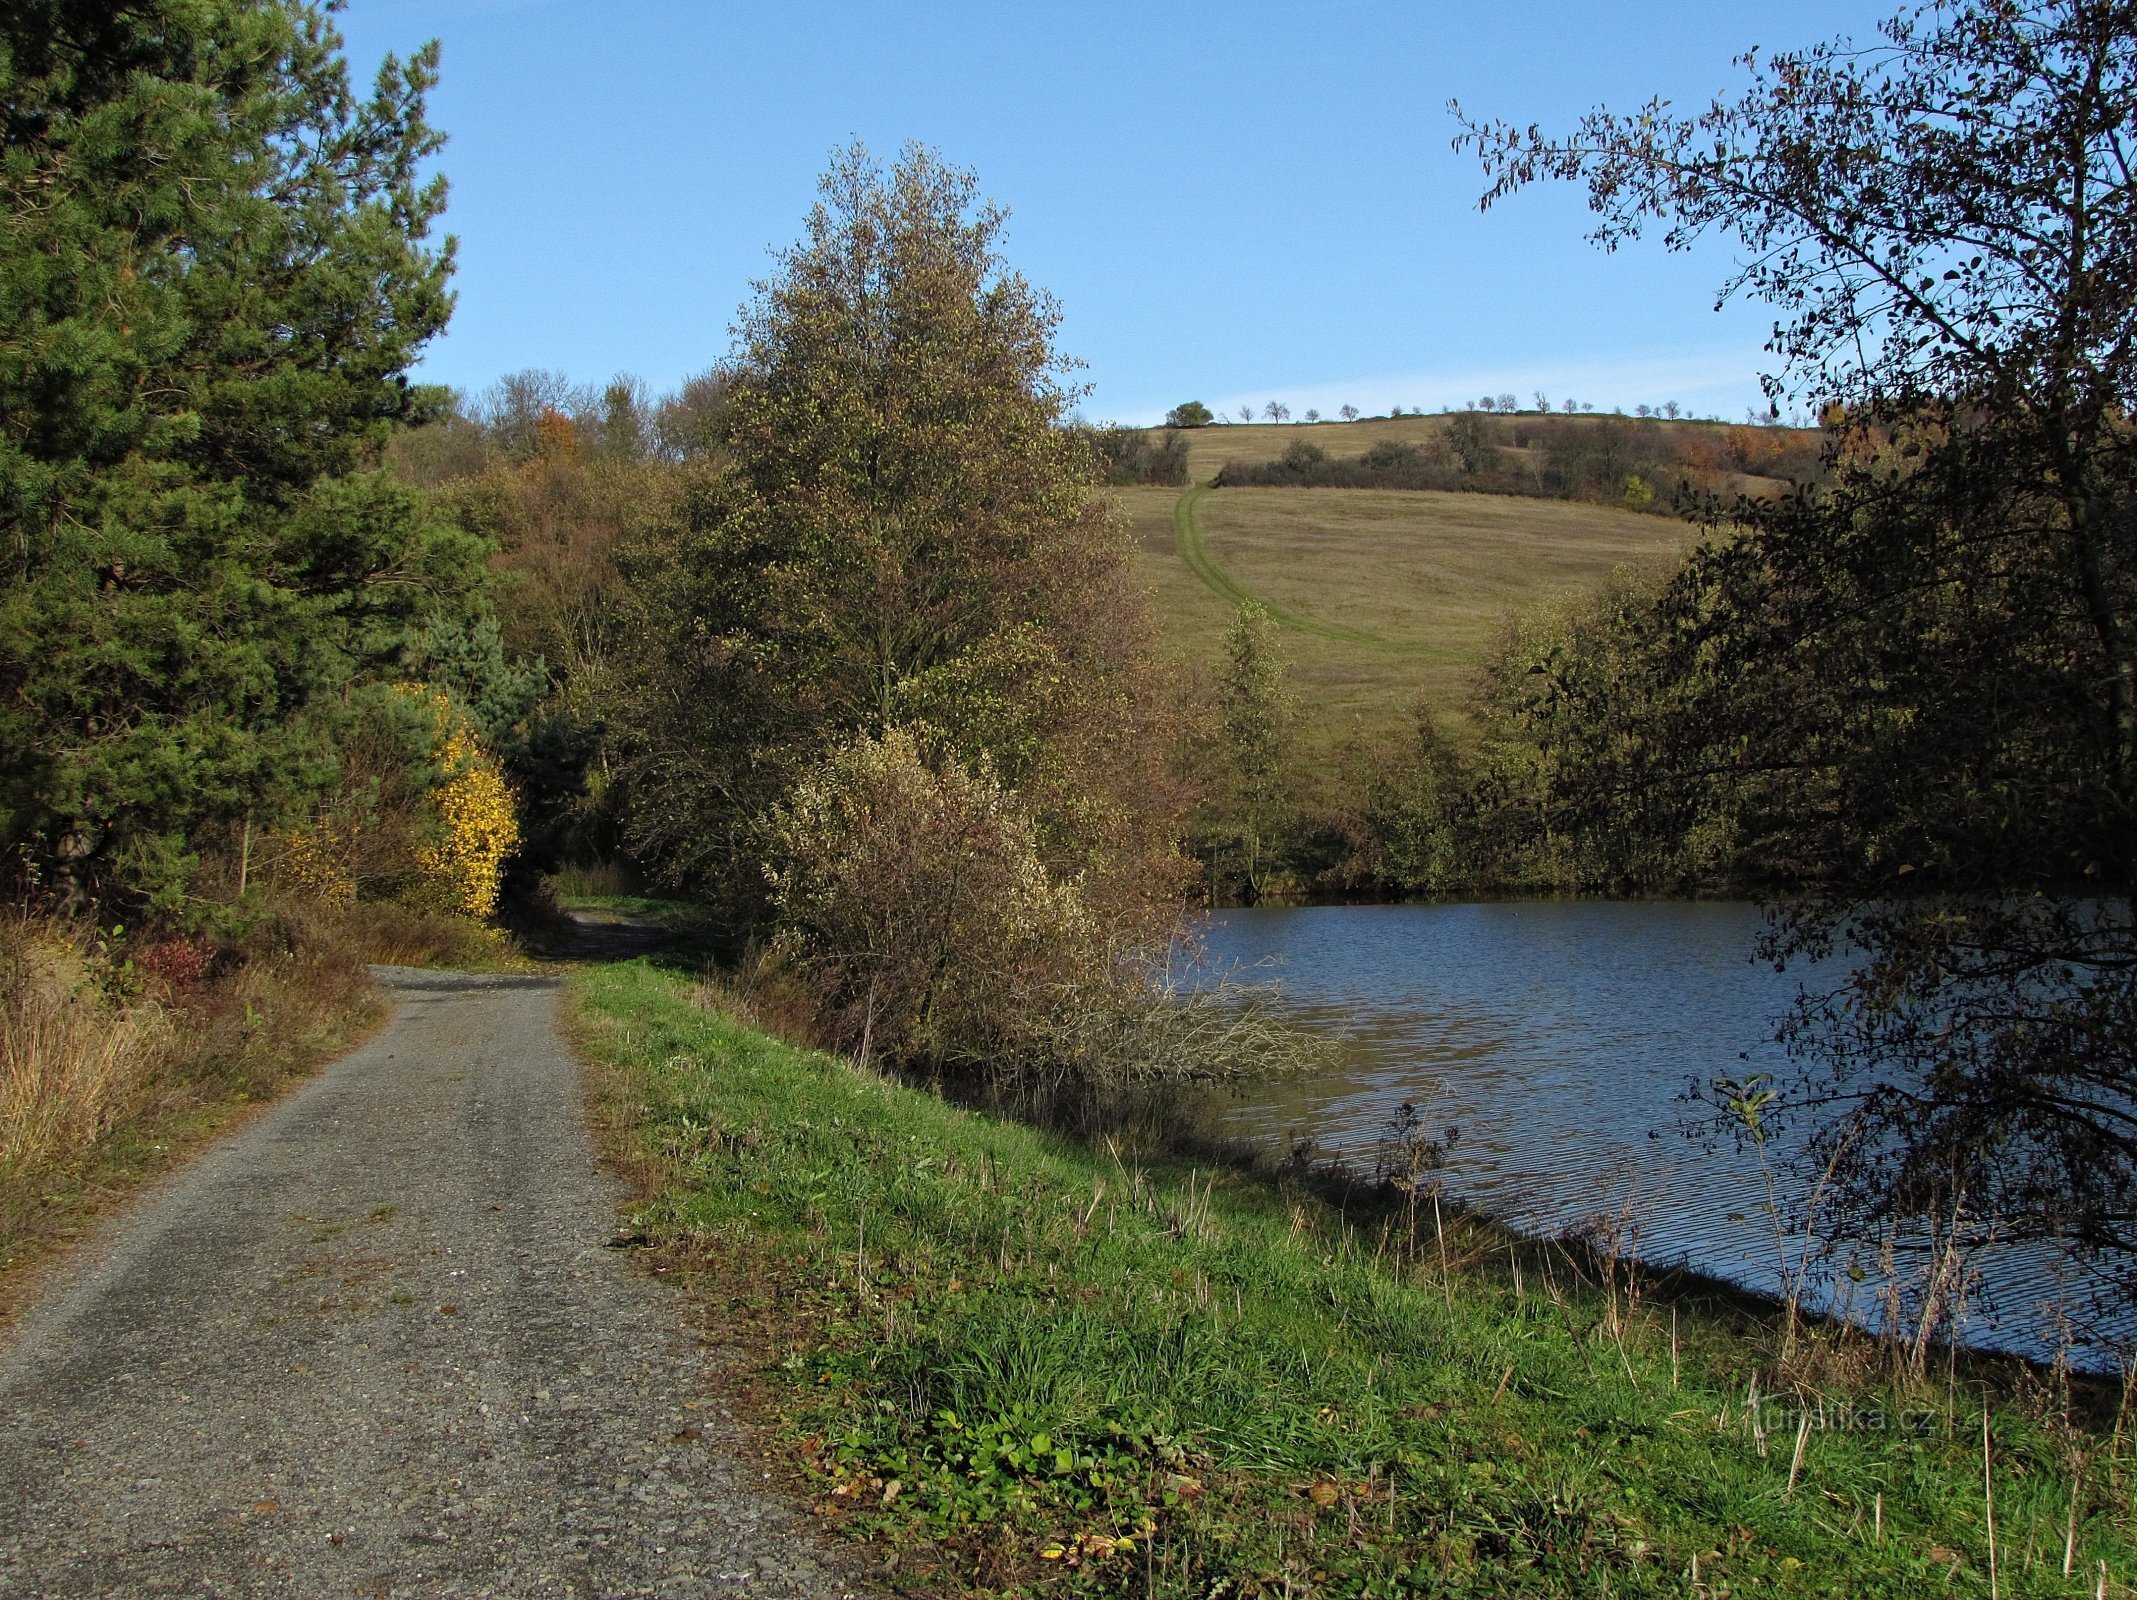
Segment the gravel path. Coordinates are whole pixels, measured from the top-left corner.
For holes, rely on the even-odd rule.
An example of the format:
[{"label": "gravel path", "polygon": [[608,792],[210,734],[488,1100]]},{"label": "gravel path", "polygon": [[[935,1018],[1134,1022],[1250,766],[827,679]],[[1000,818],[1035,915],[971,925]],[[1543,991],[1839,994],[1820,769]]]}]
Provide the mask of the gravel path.
[{"label": "gravel path", "polygon": [[717,1375],[668,1290],[609,1248],[618,1194],[597,1168],[578,1104],[578,1071],[557,1033],[555,980],[382,970],[398,1006],[385,1032],[170,1181],[28,1312],[0,1363],[0,1593],[9,1596],[283,1595],[292,1596],[819,1596],[851,1593],[801,1518],[774,1499],[719,1406]]}]

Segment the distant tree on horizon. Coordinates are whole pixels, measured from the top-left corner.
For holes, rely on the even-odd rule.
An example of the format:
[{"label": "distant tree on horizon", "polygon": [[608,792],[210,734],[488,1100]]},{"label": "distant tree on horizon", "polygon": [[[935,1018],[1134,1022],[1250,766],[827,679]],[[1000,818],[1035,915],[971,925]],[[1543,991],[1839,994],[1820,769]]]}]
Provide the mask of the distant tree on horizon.
[{"label": "distant tree on horizon", "polygon": [[1165,425],[1169,428],[1195,428],[1208,426],[1216,420],[1209,408],[1197,399],[1177,405],[1166,414]]},{"label": "distant tree on horizon", "polygon": [[1291,414],[1288,406],[1273,400],[1264,407],[1264,414],[1267,419],[1273,422],[1287,422]]},{"label": "distant tree on horizon", "polygon": [[1354,421],[1359,415],[1359,408],[1351,404],[1346,404],[1339,408],[1339,414],[1345,422]]}]

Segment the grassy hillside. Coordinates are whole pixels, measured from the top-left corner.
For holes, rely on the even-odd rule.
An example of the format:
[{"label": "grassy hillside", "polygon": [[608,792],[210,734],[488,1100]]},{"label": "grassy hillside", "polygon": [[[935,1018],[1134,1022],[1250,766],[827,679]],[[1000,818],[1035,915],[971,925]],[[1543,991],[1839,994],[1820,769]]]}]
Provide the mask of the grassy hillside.
[{"label": "grassy hillside", "polygon": [[1444,430],[1444,416],[1375,417],[1350,423],[1229,424],[1182,431],[1188,442],[1190,480],[1201,484],[1210,481],[1227,460],[1256,462],[1276,459],[1297,440],[1305,439],[1336,455],[1358,454],[1375,444],[1390,440],[1428,448],[1439,440]]},{"label": "grassy hillside", "polygon": [[[1448,715],[1460,713],[1473,673],[1510,610],[1590,585],[1621,565],[1667,562],[1693,538],[1693,529],[1673,519],[1572,502],[1476,494],[1325,489],[1115,490],[1132,521],[1142,573],[1152,587],[1166,643],[1185,660],[1207,666],[1216,662],[1223,632],[1240,598],[1250,594],[1277,613],[1314,742],[1326,746],[1358,723],[1385,726],[1421,696]],[[1311,429],[1315,433],[1436,425],[1434,419],[1405,419]],[[1295,436],[1309,430],[1236,426],[1207,433]]]},{"label": "grassy hillside", "polygon": [[[1587,437],[1594,430],[1613,430],[1621,437],[1642,440],[1644,448],[1702,473],[1702,480],[1722,492],[1771,492],[1781,484],[1770,471],[1803,471],[1815,457],[1819,440],[1815,432],[1702,421],[1629,418],[1615,414],[1584,414],[1572,417],[1516,413],[1484,415],[1483,421],[1508,470],[1518,475],[1543,466],[1546,439],[1555,436]],[[1352,423],[1229,424],[1180,431],[1187,444],[1190,482],[1209,483],[1227,462],[1258,463],[1274,461],[1296,442],[1307,441],[1334,457],[1356,456],[1385,441],[1406,444],[1432,453],[1442,446],[1448,415],[1364,418]]]}]

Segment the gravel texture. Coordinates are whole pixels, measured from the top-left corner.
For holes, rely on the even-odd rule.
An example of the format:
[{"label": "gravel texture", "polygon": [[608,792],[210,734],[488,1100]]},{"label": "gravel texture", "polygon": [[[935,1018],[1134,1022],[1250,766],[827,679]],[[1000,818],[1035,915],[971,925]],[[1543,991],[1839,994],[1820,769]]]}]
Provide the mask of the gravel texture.
[{"label": "gravel texture", "polygon": [[379,969],[398,1005],[387,1029],[156,1191],[32,1307],[0,1361],[0,1593],[9,1596],[821,1596],[854,1592],[804,1519],[776,1497],[720,1406],[718,1369],[688,1332],[678,1298],[612,1247],[618,1193],[598,1168],[579,1106],[577,1069],[556,1028],[556,981]]}]

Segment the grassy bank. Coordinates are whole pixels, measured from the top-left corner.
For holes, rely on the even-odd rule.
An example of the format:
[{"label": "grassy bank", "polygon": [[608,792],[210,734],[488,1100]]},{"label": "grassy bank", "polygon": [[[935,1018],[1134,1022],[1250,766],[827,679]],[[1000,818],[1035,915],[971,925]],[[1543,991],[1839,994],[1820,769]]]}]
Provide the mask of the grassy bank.
[{"label": "grassy bank", "polygon": [[574,1005],[617,1149],[644,1184],[636,1228],[694,1283],[725,1338],[752,1344],[768,1433],[828,1520],[871,1545],[890,1578],[935,1590],[1077,1590],[1166,1595],[2009,1595],[2124,1595],[2137,1558],[2131,1523],[2132,1448],[2114,1421],[2044,1383],[2002,1393],[1989,1412],[1984,1496],[1984,1403],[1964,1380],[1905,1388],[1872,1379],[1866,1347],[1832,1349],[1777,1376],[1774,1327],[1714,1303],[1662,1300],[1557,1250],[1508,1256],[1503,1238],[1459,1225],[1436,1237],[1430,1211],[1362,1224],[1313,1199],[1226,1169],[1089,1150],[968,1112],[775,1041],[700,1004],[688,980],[643,961],[578,975]]}]

